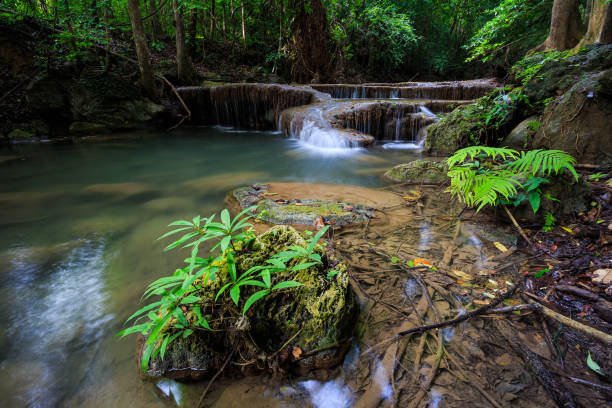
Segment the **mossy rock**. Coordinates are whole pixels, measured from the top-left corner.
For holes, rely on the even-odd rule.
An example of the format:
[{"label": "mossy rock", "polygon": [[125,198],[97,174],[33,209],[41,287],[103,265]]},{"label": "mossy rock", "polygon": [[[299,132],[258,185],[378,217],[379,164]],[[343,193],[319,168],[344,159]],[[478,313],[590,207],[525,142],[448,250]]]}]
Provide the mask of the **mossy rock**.
[{"label": "mossy rock", "polygon": [[[305,269],[272,275],[272,285],[285,280],[296,280],[304,285],[296,288],[274,291],[253,305],[244,316],[231,300],[221,298],[210,312],[208,320],[215,331],[198,331],[186,339],[178,339],[169,345],[164,360],[158,356],[150,362],[146,375],[155,377],[163,376],[180,380],[195,380],[210,377],[217,372],[229,354],[233,352],[234,361],[252,362],[242,366],[229,364],[225,371],[232,374],[255,374],[264,371],[280,371],[306,374],[311,370],[335,366],[341,362],[348,348],[358,307],[355,296],[350,287],[348,274],[345,266],[328,258],[323,246],[317,245],[314,252],[321,255],[322,263]],[[272,255],[289,250],[292,245],[307,247],[307,240],[291,226],[276,226],[259,235],[239,251],[236,261],[238,275],[256,265],[263,265]],[[210,282],[205,292],[197,293],[204,299],[203,303],[212,302],[217,290],[229,281],[227,265],[220,265],[215,282]],[[241,308],[244,301],[261,287],[243,286],[241,290]],[[186,316],[189,321],[197,318],[187,309]],[[138,351],[143,352],[142,341]],[[337,274],[328,274],[333,269]]]},{"label": "mossy rock", "polygon": [[448,169],[446,162],[435,162],[427,160],[419,159],[406,164],[400,164],[387,171],[384,175],[387,178],[393,181],[400,182],[423,183],[441,183],[447,181],[448,179],[447,175]]},{"label": "mossy rock", "polygon": [[74,122],[69,126],[69,131],[71,134],[84,135],[91,135],[108,131],[107,127],[104,124],[87,122]]},{"label": "mossy rock", "polygon": [[30,132],[20,129],[13,129],[12,131],[8,133],[7,137],[10,139],[26,139],[33,138],[34,134]]},{"label": "mossy rock", "polygon": [[267,198],[268,188],[266,184],[255,184],[251,186],[235,189],[231,194],[238,202],[242,208],[256,206],[254,214],[257,218],[273,224],[296,225],[315,225],[319,222],[335,225],[346,225],[360,223],[374,216],[374,209],[364,205],[338,201],[331,201],[315,199],[276,200],[272,198]]}]

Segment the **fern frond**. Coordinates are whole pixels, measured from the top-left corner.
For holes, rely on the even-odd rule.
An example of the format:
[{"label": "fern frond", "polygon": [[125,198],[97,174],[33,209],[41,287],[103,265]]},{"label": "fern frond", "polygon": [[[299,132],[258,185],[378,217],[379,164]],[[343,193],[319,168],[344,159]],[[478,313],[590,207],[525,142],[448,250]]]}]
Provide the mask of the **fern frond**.
[{"label": "fern frond", "polygon": [[489,175],[474,191],[473,201],[472,205],[478,205],[477,212],[479,212],[484,206],[488,205],[495,206],[500,195],[507,199],[517,194],[517,186],[521,186],[519,182],[506,176]]},{"label": "fern frond", "polygon": [[468,157],[471,161],[478,155],[482,153],[493,159],[495,159],[499,157],[504,160],[508,159],[516,159],[518,156],[518,152],[514,149],[490,147],[486,146],[470,146],[456,151],[453,155],[446,160],[450,168],[457,164],[463,163]]},{"label": "fern frond", "polygon": [[566,152],[559,150],[547,150],[537,149],[526,152],[522,152],[519,158],[508,167],[518,173],[536,175],[539,173],[549,175],[553,172],[558,175],[564,169],[569,171],[577,181],[578,175],[573,166],[576,162],[574,158]]}]

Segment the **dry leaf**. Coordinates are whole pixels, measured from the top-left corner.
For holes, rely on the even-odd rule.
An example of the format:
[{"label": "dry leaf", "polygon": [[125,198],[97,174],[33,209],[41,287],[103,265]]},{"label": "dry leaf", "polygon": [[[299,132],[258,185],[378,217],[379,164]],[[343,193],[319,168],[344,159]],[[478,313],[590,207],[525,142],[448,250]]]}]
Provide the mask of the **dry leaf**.
[{"label": "dry leaf", "polygon": [[593,272],[592,281],[596,283],[600,283],[606,285],[612,284],[612,269],[599,269]]},{"label": "dry leaf", "polygon": [[573,233],[573,230],[569,228],[561,226],[562,229],[571,234]]},{"label": "dry leaf", "polygon": [[302,351],[299,347],[295,347],[295,345],[292,349],[292,356],[296,359],[297,359],[301,356],[303,352]]},{"label": "dry leaf", "polygon": [[507,252],[508,250],[502,243],[498,242],[494,242],[494,246],[499,250],[502,252]]},{"label": "dry leaf", "polygon": [[417,265],[422,264],[420,265],[433,266],[432,263],[425,259],[421,258],[415,258],[414,260],[414,264]]},{"label": "dry leaf", "polygon": [[320,215],[315,222],[315,227],[318,231],[319,230],[324,227],[324,223],[322,218]]},{"label": "dry leaf", "polygon": [[468,280],[466,281],[472,280],[472,276],[462,271],[458,270],[451,270],[452,274],[462,279],[463,280]]}]

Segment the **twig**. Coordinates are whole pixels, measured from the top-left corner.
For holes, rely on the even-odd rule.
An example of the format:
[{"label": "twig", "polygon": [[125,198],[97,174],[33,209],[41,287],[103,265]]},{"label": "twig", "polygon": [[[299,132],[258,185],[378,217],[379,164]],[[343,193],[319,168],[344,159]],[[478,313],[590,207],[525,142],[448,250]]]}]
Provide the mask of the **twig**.
[{"label": "twig", "polygon": [[[471,377],[469,383],[475,388],[496,408],[504,408],[488,393],[484,389],[476,380]],[[458,362],[452,355],[452,354],[446,351],[445,355],[456,367],[459,372],[457,373],[461,375],[459,379],[464,382],[468,382],[467,379],[468,376],[472,376],[471,373],[465,373]]]},{"label": "twig", "polygon": [[532,243],[526,235],[525,233],[516,220],[509,210],[508,210],[506,206],[502,206],[508,216],[513,224],[517,229],[523,238],[528,243],[530,247],[534,248],[533,244]]},{"label": "twig", "polygon": [[169,85],[171,89],[176,96],[187,113],[187,115],[182,117],[182,119],[175,125],[165,131],[169,132],[181,126],[184,121],[191,118],[192,113],[172,83],[166,79],[162,74],[156,73],[155,75]]},{"label": "twig", "polygon": [[[603,332],[574,320],[554,311],[543,305],[539,304],[540,306],[539,311],[545,315],[558,321],[565,325],[581,331],[601,341],[608,346],[612,345],[612,335]],[[532,300],[528,299],[526,300],[531,303],[536,303]]]},{"label": "twig", "polygon": [[604,390],[610,392],[612,392],[612,387],[598,384],[582,379],[573,377],[572,377],[568,377],[570,380],[576,383],[585,385]]},{"label": "twig", "polygon": [[211,386],[219,375],[223,372],[226,366],[230,360],[233,355],[235,350],[232,350],[228,357],[226,359],[223,365],[211,379],[204,390],[198,402],[195,406],[195,408],[199,408],[200,407],[202,402]]},{"label": "twig", "polygon": [[495,307],[510,297],[515,293],[518,286],[514,285],[511,290],[500,296],[491,303],[481,307],[471,312],[450,320],[443,322],[414,328],[400,332],[392,338],[383,341],[370,347],[368,351],[384,345],[392,344],[404,336],[417,332],[419,333],[423,333],[430,330],[454,325],[470,319],[483,313]]}]

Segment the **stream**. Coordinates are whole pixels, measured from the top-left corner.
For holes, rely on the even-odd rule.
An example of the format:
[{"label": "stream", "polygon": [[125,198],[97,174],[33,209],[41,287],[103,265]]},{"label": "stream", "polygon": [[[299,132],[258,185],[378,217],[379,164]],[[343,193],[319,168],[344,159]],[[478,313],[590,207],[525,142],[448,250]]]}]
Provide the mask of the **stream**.
[{"label": "stream", "polygon": [[[385,142],[368,149],[321,149],[284,137],[276,132],[245,132],[224,128],[201,127],[178,130],[170,137],[152,132],[139,132],[72,144],[19,144],[2,153],[0,202],[3,210],[0,216],[0,393],[3,406],[167,406],[162,396],[177,385],[162,381],[159,385],[144,382],[139,378],[134,355],[135,337],[119,339],[115,336],[125,320],[138,306],[139,297],[148,283],[170,272],[183,261],[184,255],[178,252],[164,253],[162,244],[154,240],[167,230],[166,225],[175,220],[218,212],[222,208],[226,193],[232,188],[260,181],[289,181],[343,184],[377,187],[386,184],[380,175],[391,166],[418,158],[418,151],[383,148]],[[200,385],[182,387],[195,394],[202,391]],[[309,383],[314,393],[321,384]]]}]

